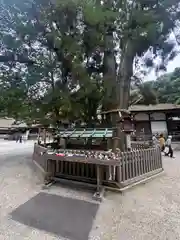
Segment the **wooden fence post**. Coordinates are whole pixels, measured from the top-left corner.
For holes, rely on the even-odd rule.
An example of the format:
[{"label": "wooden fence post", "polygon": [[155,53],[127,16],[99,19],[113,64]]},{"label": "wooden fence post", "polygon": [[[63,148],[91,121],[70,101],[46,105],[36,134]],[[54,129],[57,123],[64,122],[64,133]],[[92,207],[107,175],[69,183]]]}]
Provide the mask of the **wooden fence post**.
[{"label": "wooden fence post", "polygon": [[[116,178],[118,183],[120,183],[122,180],[122,158],[120,158],[120,165],[116,167],[116,173],[115,180]],[[109,171],[106,171],[106,175],[107,173]]]},{"label": "wooden fence post", "polygon": [[122,158],[121,156],[122,160],[122,180],[124,183],[125,179],[125,159],[124,152],[122,152],[121,154]]},{"label": "wooden fence post", "polygon": [[135,159],[136,155],[135,157],[135,151],[132,151],[132,176],[134,179],[135,175]]},{"label": "wooden fence post", "polygon": [[133,163],[132,158],[132,152],[128,152],[128,159],[129,165],[128,163],[129,167],[129,178],[131,179],[133,177],[132,170],[133,166],[132,168]]},{"label": "wooden fence post", "polygon": [[129,179],[129,168],[128,170],[129,166],[128,168],[129,165],[127,152],[126,151],[124,156],[125,158],[126,174],[126,180]]},{"label": "wooden fence post", "polygon": [[135,150],[135,176],[138,176],[138,150]]}]

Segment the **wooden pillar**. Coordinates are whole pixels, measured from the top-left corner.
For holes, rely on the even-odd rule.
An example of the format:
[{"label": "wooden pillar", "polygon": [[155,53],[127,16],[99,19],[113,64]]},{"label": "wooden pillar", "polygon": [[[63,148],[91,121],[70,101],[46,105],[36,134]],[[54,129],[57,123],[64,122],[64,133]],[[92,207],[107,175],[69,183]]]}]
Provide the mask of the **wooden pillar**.
[{"label": "wooden pillar", "polygon": [[167,126],[167,135],[169,135],[169,120],[168,122],[169,114],[167,113],[165,113],[166,122]]},{"label": "wooden pillar", "polygon": [[38,141],[40,141],[40,137],[41,129],[39,126],[38,131],[38,139],[37,137]]},{"label": "wooden pillar", "polygon": [[130,150],[131,148],[131,136],[129,132],[127,135],[126,133],[126,146],[127,150]]},{"label": "wooden pillar", "polygon": [[148,112],[149,122],[150,134],[152,135],[151,120],[151,114],[149,113]]},{"label": "wooden pillar", "polygon": [[46,130],[44,127],[43,132],[43,140],[45,146],[46,144],[46,133],[47,135]]},{"label": "wooden pillar", "polygon": [[112,149],[114,153],[116,150],[116,148],[118,148],[122,150],[123,152],[124,146],[121,146],[121,141],[122,143],[121,139],[123,136],[123,134],[121,130],[121,123],[118,122],[119,117],[118,112],[112,112],[111,115],[111,119],[112,127],[114,128],[113,132],[112,145]]}]

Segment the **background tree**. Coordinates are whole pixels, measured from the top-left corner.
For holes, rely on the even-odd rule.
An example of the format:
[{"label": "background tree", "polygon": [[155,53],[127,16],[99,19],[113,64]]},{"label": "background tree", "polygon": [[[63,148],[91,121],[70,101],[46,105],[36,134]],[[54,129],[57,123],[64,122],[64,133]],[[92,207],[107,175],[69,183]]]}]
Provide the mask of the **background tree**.
[{"label": "background tree", "polygon": [[148,105],[152,104],[157,104],[159,103],[158,94],[152,85],[151,82],[147,82],[140,84],[138,87],[131,91],[130,98],[130,104],[132,105],[137,104]]},{"label": "background tree", "polygon": [[[165,74],[161,76],[155,81],[150,81],[143,83],[139,84],[138,88],[135,89],[132,95],[132,101],[134,98],[134,101],[139,98],[139,102],[136,103],[142,103],[141,100],[141,89],[143,89],[145,84],[147,86],[145,89],[146,95],[144,95],[144,99],[145,97],[146,99],[147,104],[153,104],[153,103],[156,97],[157,98],[157,102],[161,103],[165,103],[180,104],[180,97],[179,93],[180,87],[180,69],[176,68],[172,73]],[[150,91],[154,93],[155,97],[153,99],[153,95],[149,96]]]},{"label": "background tree", "polygon": [[157,81],[151,82],[151,84],[158,93],[158,98],[160,103],[169,103],[180,104],[180,97],[179,93],[180,89],[180,69],[178,68],[176,68],[172,73],[166,74],[157,79]]},{"label": "background tree", "polygon": [[[119,101],[123,108],[128,108],[128,102],[131,79],[133,75],[133,63],[137,57],[142,58],[144,63],[146,67],[150,67],[154,66],[155,61],[154,61],[157,57],[160,59],[159,63],[156,67],[157,70],[165,68],[168,60],[175,56],[175,47],[174,43],[169,41],[170,34],[171,34],[177,23],[179,15],[179,1],[175,1],[171,2],[167,1],[144,1],[123,1],[123,8],[122,14],[124,17],[124,21],[120,20],[122,27],[122,34],[120,39],[121,57],[118,79],[119,79],[120,97]],[[147,54],[147,52],[152,54]]]}]

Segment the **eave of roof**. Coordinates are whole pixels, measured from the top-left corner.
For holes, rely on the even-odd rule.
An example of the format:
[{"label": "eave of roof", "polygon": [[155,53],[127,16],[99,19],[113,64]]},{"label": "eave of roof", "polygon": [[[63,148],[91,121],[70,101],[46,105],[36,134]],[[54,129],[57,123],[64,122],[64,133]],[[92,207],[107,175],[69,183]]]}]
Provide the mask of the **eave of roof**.
[{"label": "eave of roof", "polygon": [[143,112],[152,111],[150,112],[157,111],[161,111],[176,110],[180,110],[180,105],[172,104],[158,104],[154,105],[133,105],[129,107],[129,110],[132,112]]},{"label": "eave of roof", "polygon": [[58,134],[60,137],[67,138],[112,138],[113,133],[113,129],[112,128],[94,129],[88,129],[90,128],[85,129],[81,128],[83,129],[74,129],[60,130]]}]

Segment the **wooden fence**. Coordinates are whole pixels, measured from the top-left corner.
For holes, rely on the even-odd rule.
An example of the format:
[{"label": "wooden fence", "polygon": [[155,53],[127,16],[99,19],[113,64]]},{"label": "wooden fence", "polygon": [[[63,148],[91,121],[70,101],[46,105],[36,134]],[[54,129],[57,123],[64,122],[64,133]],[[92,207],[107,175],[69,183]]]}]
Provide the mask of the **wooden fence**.
[{"label": "wooden fence", "polygon": [[133,150],[138,149],[146,149],[152,147],[152,142],[150,141],[131,141],[131,147]]},{"label": "wooden fence", "polygon": [[125,152],[121,153],[121,161],[120,166],[115,170],[120,172],[119,173],[118,175],[116,172],[116,176],[120,175],[119,181],[121,184],[126,185],[137,181],[143,178],[143,176],[145,177],[162,170],[163,169],[161,152],[159,148],[149,148],[147,149],[133,150],[129,152]]},{"label": "wooden fence", "polygon": [[47,171],[47,157],[46,159],[47,148],[41,146],[37,144],[34,145],[33,157],[32,157],[33,159],[39,166],[43,168],[46,173]]},{"label": "wooden fence", "polygon": [[47,154],[47,149],[39,145],[35,144],[34,149],[33,158],[36,163],[46,172],[54,177],[66,178],[67,179],[81,181],[85,182],[96,183],[97,177],[97,165],[101,165],[101,179],[104,185],[115,184],[120,186],[124,186],[138,181],[149,176],[159,172],[163,170],[161,152],[159,148],[136,149],[126,152],[121,152],[118,159],[116,163],[113,163],[113,161],[106,160],[104,163],[99,160],[88,161],[88,159],[85,160],[81,158],[75,160],[75,161],[69,160],[65,158],[61,160],[56,156],[51,154]]}]

